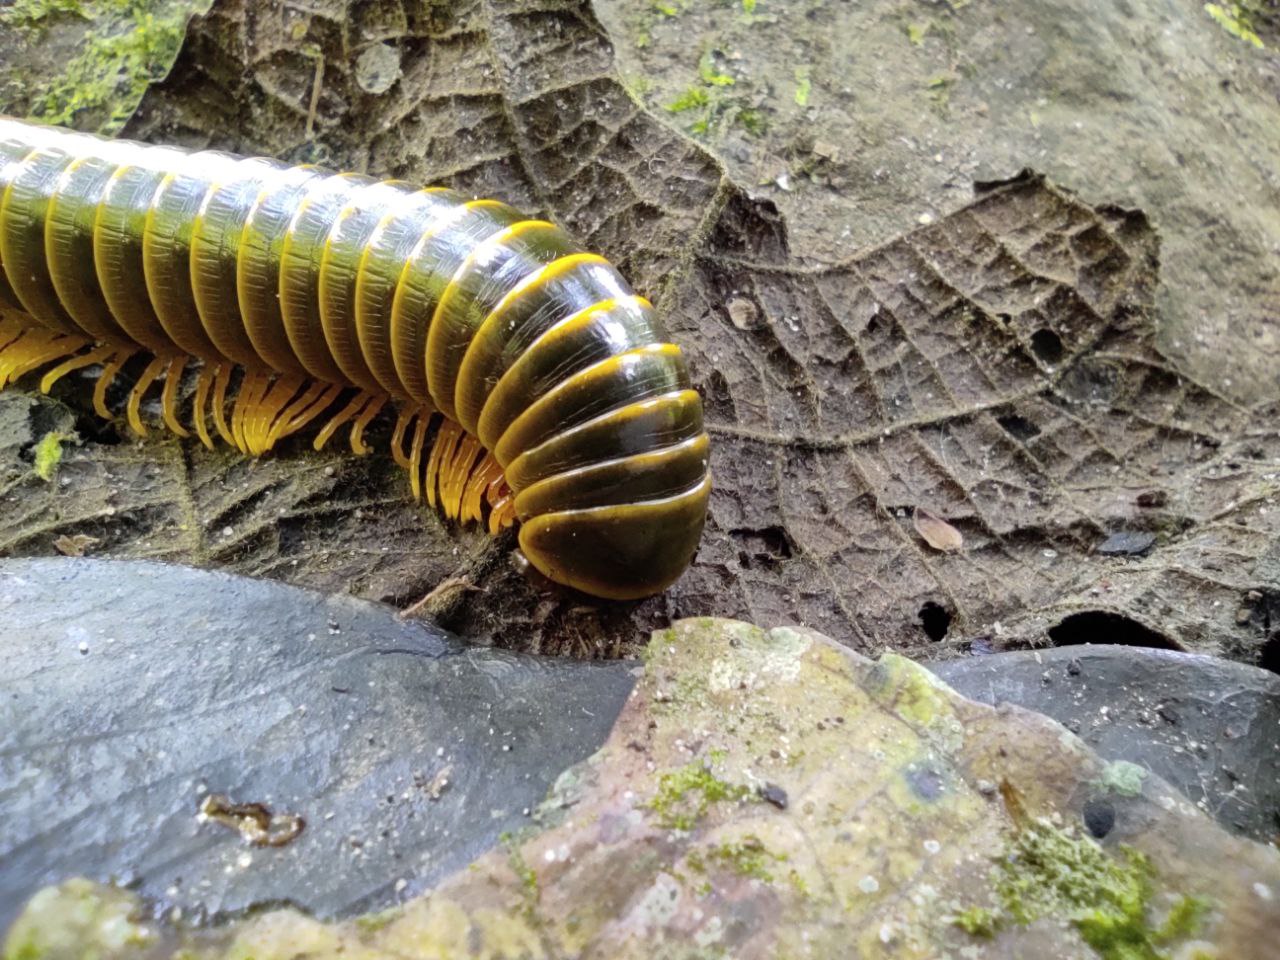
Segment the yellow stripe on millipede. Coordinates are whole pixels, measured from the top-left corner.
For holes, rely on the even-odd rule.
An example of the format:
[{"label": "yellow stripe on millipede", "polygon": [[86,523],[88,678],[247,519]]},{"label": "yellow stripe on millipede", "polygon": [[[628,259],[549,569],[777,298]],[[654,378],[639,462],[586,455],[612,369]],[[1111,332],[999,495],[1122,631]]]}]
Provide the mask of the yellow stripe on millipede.
[{"label": "yellow stripe on millipede", "polygon": [[480,411],[462,411],[461,398],[462,385],[475,376],[471,369],[477,361],[476,346],[487,338],[491,329],[497,327],[502,323],[505,314],[515,303],[541,286],[584,264],[610,265],[606,258],[597,254],[581,252],[567,255],[552,261],[525,277],[498,302],[477,329],[466,350],[459,366],[455,388],[455,407],[460,417],[474,415],[473,419],[478,419]]}]

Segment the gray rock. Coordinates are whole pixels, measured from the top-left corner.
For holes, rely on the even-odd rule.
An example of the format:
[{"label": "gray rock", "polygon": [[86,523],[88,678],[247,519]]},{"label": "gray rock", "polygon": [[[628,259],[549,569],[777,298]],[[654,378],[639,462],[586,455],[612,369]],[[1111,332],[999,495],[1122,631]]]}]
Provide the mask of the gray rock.
[{"label": "gray rock", "polygon": [[1154,545],[1156,540],[1155,534],[1133,531],[1122,531],[1109,535],[1097,548],[1097,553],[1106,556],[1141,556],[1149,552]]},{"label": "gray rock", "polygon": [[[990,704],[1009,702],[1044,713],[1075,732],[1104,758],[1128,761],[1164,778],[1232,831],[1270,843],[1280,836],[1280,677],[1265,670],[1215,658],[1147,648],[1098,645],[1083,645],[1038,651],[1007,653],[928,665],[963,696]],[[1100,797],[1085,808],[1085,824],[1092,833],[1105,833],[1114,814]]]},{"label": "gray rock", "polygon": [[[0,562],[0,930],[5,928],[32,891],[75,874],[132,884],[154,902],[182,907],[187,916],[215,916],[285,899],[324,917],[390,906],[472,861],[507,831],[521,828],[560,772],[597,750],[635,682],[631,665],[537,659],[466,646],[454,638],[399,619],[387,608],[346,597],[328,597],[279,584],[153,563],[63,559]],[[264,804],[285,825],[306,821],[298,837],[283,846],[253,846],[235,828],[196,815],[205,797]]]}]

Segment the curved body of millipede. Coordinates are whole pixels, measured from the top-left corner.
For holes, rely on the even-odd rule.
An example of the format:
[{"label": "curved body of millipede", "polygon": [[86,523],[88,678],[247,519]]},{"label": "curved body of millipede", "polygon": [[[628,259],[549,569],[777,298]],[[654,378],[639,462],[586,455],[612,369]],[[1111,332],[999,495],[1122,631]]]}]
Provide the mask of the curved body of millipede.
[{"label": "curved body of millipede", "polygon": [[[108,387],[131,358],[147,358],[125,404],[128,424],[142,435],[141,401],[159,381],[164,424],[212,447],[215,434],[253,456],[313,423],[317,448],[347,425],[354,450],[366,453],[365,428],[387,404],[397,413],[391,453],[409,473],[411,489],[453,520],[486,521],[493,532],[518,522],[520,546],[530,562],[550,579],[601,597],[629,600],[662,591],[687,568],[700,538],[711,484],[701,406],[679,349],[667,342],[652,309],[603,258],[584,251],[551,222],[527,219],[500,202],[273,161],[115,141],[0,117],[0,386],[43,367],[42,390],[75,369],[100,368],[93,404],[106,417]],[[194,377],[194,390],[180,391],[183,375]]]}]

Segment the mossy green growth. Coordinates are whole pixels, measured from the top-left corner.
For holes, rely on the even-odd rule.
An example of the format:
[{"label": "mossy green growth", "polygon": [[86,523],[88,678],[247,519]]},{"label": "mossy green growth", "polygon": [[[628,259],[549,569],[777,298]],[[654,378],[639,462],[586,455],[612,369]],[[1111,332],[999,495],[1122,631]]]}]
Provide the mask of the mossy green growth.
[{"label": "mossy green growth", "polygon": [[1163,947],[1196,934],[1208,906],[1199,898],[1180,897],[1163,923],[1153,927],[1149,921],[1154,875],[1150,861],[1139,851],[1123,846],[1114,857],[1092,840],[1041,819],[1024,826],[994,869],[992,879],[999,907],[973,907],[950,918],[950,922],[974,936],[990,936],[1006,925],[1025,926],[1045,916],[1064,919],[1073,925],[1084,941],[1106,960],[1167,960],[1171,955]]},{"label": "mossy green growth", "polygon": [[518,841],[512,833],[503,833],[498,839],[507,852],[508,864],[519,880],[524,903],[522,911],[526,919],[533,920],[541,893],[537,872],[525,860]]},{"label": "mossy green growth", "polygon": [[187,17],[199,4],[180,0],[99,0],[90,4],[74,0],[20,0],[0,14],[0,26],[11,26],[38,37],[58,17],[73,16],[92,21],[93,27],[85,34],[78,53],[67,62],[60,75],[39,85],[32,93],[29,116],[54,124],[71,124],[85,112],[101,118],[96,129],[103,134],[116,134],[132,113],[148,85],[166,74],[183,42]]},{"label": "mossy green growth", "polygon": [[690,87],[665,107],[668,111],[674,113],[681,113],[709,105],[709,96],[706,90],[700,87]]},{"label": "mossy green growth", "polygon": [[17,944],[17,945],[5,953],[4,960],[42,960],[44,953],[39,946],[30,941]]},{"label": "mossy green growth", "polygon": [[720,71],[716,64],[715,50],[707,50],[699,60],[699,77],[703,83],[712,86],[732,86],[735,82],[733,77]]},{"label": "mossy green growth", "polygon": [[971,907],[953,916],[951,922],[969,934],[976,937],[991,938],[999,927],[999,917],[997,913],[990,909],[979,907]]},{"label": "mossy green growth", "polygon": [[354,925],[362,934],[371,935],[389,926],[404,914],[403,907],[398,905],[382,910],[357,917],[354,921]]},{"label": "mossy green growth", "polygon": [[726,801],[739,802],[754,798],[754,792],[746,786],[729,783],[715,776],[708,767],[697,760],[683,767],[660,776],[657,792],[647,805],[655,814],[660,825],[668,829],[691,830],[710,808],[712,804]]},{"label": "mossy green growth", "polygon": [[1203,8],[1220,26],[1232,35],[1260,49],[1264,49],[1265,45],[1254,28],[1247,4],[1231,2],[1225,4],[1206,3]]},{"label": "mossy green growth", "polygon": [[34,452],[34,473],[43,480],[51,482],[62,459],[62,443],[72,438],[68,435],[55,431],[51,431],[43,436],[40,441],[36,444]]},{"label": "mossy green growth", "polygon": [[15,0],[10,6],[0,14],[0,21],[15,27],[29,29],[39,27],[49,18],[61,15],[69,15],[90,19],[81,0]]},{"label": "mossy green growth", "polygon": [[785,855],[777,855],[768,850],[757,836],[749,836],[741,841],[720,844],[709,851],[708,856],[740,876],[748,877],[766,882],[772,882],[773,878],[770,867],[787,859]]},{"label": "mossy green growth", "polygon": [[793,73],[796,84],[794,96],[795,103],[802,107],[807,106],[810,98],[812,89],[811,78],[811,68],[808,64],[795,67]]}]

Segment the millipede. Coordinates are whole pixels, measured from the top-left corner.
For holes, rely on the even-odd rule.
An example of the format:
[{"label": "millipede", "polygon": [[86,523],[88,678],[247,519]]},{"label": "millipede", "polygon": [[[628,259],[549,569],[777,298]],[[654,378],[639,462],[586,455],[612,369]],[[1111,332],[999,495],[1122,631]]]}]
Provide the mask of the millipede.
[{"label": "millipede", "polygon": [[95,374],[92,406],[103,418],[115,417],[107,393],[126,363],[141,370],[124,403],[123,417],[134,434],[145,436],[143,400],[156,389],[164,427],[213,448],[217,438],[251,456],[264,454],[286,437],[313,426],[316,450],[345,428],[354,453],[370,453],[366,432],[379,412],[395,413],[389,452],[408,473],[411,493],[457,523],[486,523],[492,534],[517,524],[520,550],[550,580],[605,599],[637,599],[666,590],[689,566],[701,536],[712,482],[701,402],[680,349],[669,342],[653,309],[602,256],[584,250],[554,223],[527,218],[500,201],[270,159],[135,143],[0,117],[0,387],[37,372],[42,392],[73,371]]}]

